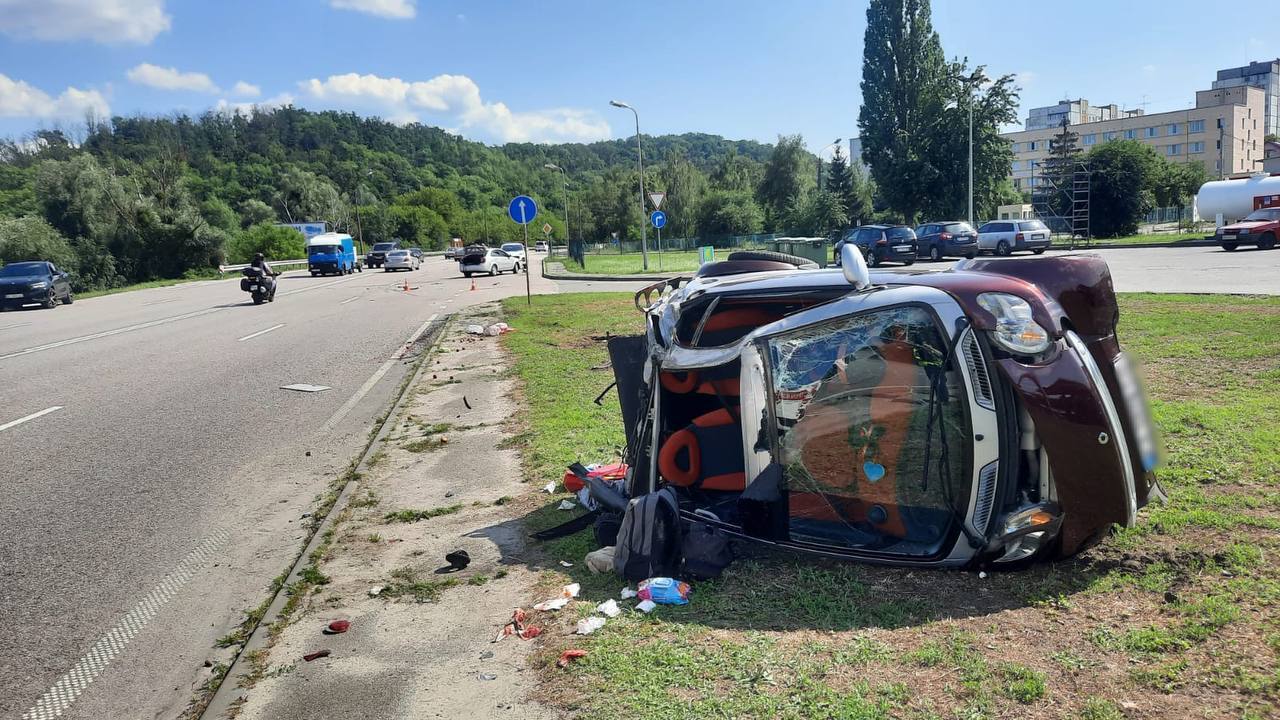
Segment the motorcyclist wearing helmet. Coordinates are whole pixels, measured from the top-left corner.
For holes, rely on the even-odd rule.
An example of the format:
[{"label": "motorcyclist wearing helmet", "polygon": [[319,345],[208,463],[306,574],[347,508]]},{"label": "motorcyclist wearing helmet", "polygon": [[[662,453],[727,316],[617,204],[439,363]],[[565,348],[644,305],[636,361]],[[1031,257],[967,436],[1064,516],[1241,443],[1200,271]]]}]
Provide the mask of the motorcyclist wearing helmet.
[{"label": "motorcyclist wearing helmet", "polygon": [[250,265],[251,268],[255,268],[260,271],[264,282],[268,283],[269,291],[269,296],[273,299],[276,288],[276,278],[280,273],[273,270],[267,262],[263,253],[260,252],[255,254],[254,258]]}]

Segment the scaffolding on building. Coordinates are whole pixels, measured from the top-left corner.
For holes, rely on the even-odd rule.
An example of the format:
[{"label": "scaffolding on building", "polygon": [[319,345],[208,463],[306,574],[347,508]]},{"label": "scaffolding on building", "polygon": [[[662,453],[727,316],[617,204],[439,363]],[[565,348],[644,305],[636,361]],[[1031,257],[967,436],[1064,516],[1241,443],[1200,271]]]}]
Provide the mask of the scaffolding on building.
[{"label": "scaffolding on building", "polygon": [[1043,174],[1043,163],[1037,163],[1033,174],[1031,202],[1033,213],[1055,234],[1067,236],[1072,249],[1078,246],[1088,246],[1091,241],[1090,212],[1091,170],[1085,161],[1074,161],[1069,169],[1059,174],[1051,175]]}]

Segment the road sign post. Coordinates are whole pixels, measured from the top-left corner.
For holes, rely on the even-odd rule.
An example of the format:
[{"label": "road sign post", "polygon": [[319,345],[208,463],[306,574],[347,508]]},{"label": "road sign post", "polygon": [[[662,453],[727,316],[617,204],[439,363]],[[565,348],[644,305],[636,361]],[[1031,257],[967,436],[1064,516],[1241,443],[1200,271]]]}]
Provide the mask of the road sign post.
[{"label": "road sign post", "polygon": [[534,220],[537,214],[537,205],[531,197],[525,195],[521,195],[514,198],[509,204],[508,213],[511,219],[522,226],[524,252],[523,257],[525,265],[527,304],[531,306],[531,284],[528,260],[529,256],[528,247],[528,224]]},{"label": "road sign post", "polygon": [[[657,244],[659,264],[659,271],[662,271],[662,253],[661,230],[666,224],[666,216],[663,211],[655,209],[650,216],[650,221],[657,231]],[[654,203],[656,208],[660,204],[665,195],[664,193],[650,193],[650,198]]]}]

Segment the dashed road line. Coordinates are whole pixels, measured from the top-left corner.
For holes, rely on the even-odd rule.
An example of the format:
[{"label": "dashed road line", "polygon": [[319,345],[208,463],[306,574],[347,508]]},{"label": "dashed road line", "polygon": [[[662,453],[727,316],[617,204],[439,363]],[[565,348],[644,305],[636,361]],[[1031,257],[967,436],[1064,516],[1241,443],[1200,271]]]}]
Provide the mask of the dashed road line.
[{"label": "dashed road line", "polygon": [[43,416],[57,411],[64,408],[61,406],[53,406],[18,419],[11,421],[0,426],[0,432],[4,431]]},{"label": "dashed road line", "polygon": [[285,326],[286,325],[282,323],[237,339],[238,342],[243,342],[260,336]]},{"label": "dashed road line", "polygon": [[[403,347],[375,371],[365,383],[320,427],[319,433],[323,434],[336,426],[402,357]],[[437,318],[439,314],[433,314],[411,335],[404,347],[410,346],[419,339],[433,321]]]},{"label": "dashed road line", "polygon": [[342,301],[338,304],[344,305],[354,301],[360,299],[361,296],[355,296]]},{"label": "dashed road line", "polygon": [[22,717],[23,720],[51,720],[60,717],[125,648],[130,641],[158,614],[159,610],[178,593],[230,538],[230,533],[223,529],[203,541],[189,554],[119,621],[66,673],[53,684]]},{"label": "dashed road line", "polygon": [[31,325],[31,322],[21,322],[0,327],[0,330],[4,330]]}]

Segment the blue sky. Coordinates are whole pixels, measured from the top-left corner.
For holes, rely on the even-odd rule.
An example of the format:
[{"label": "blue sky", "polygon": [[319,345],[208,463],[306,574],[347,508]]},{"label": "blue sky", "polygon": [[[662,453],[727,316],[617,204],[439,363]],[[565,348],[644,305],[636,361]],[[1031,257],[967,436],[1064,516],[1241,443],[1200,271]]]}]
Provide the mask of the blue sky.
[{"label": "blue sky", "polygon": [[[855,133],[866,1],[652,0],[626,3],[603,0],[541,0],[537,2],[440,0],[0,0],[0,136],[17,136],[40,126],[78,125],[86,107],[119,115],[170,113],[287,102],[313,109],[334,108],[445,127],[479,141],[585,141],[633,134],[632,115],[606,104],[613,97],[637,106],[645,134],[699,131],[772,142],[778,133],[802,133],[814,149]],[[934,0],[934,21],[946,52],[1021,78],[1023,110],[1068,96],[1156,111],[1185,108],[1222,68],[1280,55],[1280,36],[1265,26],[1267,0],[1233,0],[1212,29],[1205,28],[1206,4],[1181,0],[1080,0],[1067,4],[1003,0]]]}]

